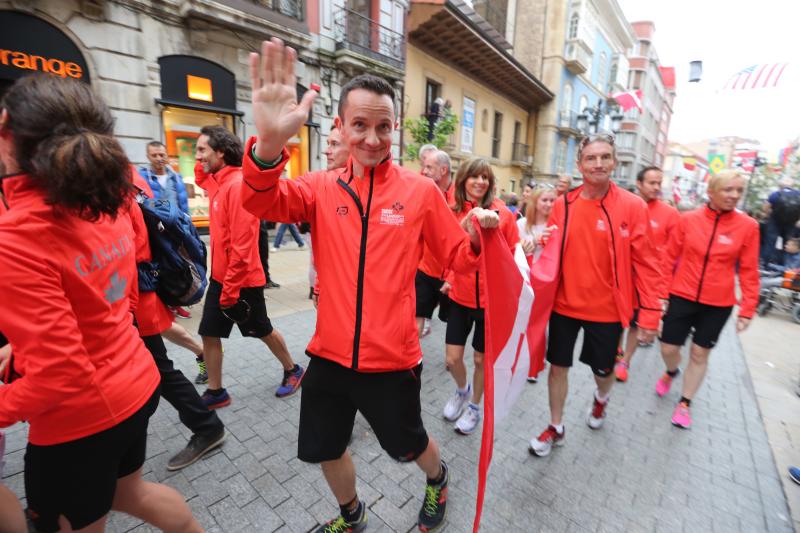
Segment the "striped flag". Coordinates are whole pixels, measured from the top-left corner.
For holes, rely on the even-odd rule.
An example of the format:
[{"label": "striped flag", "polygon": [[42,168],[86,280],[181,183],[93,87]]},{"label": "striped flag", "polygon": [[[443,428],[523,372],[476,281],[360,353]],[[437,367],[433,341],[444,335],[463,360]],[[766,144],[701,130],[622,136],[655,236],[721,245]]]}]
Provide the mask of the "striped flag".
[{"label": "striped flag", "polygon": [[723,88],[732,90],[770,88],[777,86],[789,64],[787,63],[774,63],[770,64],[759,64],[750,66],[732,75]]}]

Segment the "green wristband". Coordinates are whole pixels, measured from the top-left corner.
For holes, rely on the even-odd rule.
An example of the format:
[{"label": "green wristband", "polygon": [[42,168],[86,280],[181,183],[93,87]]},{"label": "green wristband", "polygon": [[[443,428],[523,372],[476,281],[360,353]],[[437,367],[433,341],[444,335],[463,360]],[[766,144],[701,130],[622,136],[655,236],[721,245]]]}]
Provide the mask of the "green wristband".
[{"label": "green wristband", "polygon": [[256,144],[254,143],[251,150],[251,156],[254,161],[261,170],[267,170],[272,169],[276,167],[282,162],[283,158],[283,153],[280,154],[277,159],[271,162],[266,162],[257,157],[255,152],[256,150]]}]

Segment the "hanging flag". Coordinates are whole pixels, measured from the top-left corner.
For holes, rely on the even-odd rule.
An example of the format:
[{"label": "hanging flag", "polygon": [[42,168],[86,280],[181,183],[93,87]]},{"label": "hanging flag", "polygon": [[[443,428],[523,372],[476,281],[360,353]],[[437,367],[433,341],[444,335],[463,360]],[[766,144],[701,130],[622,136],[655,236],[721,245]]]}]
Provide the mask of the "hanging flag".
[{"label": "hanging flag", "polygon": [[773,63],[771,64],[760,64],[747,67],[732,75],[722,89],[738,90],[736,89],[756,89],[776,87],[780,81],[789,63]]},{"label": "hanging flag", "polygon": [[[557,235],[552,236],[539,259],[534,265],[534,278],[539,273],[535,283],[524,253],[518,243],[513,257],[501,233],[492,229],[479,229],[481,237],[481,271],[486,283],[484,382],[484,416],[479,463],[476,505],[473,532],[477,533],[479,529],[487,476],[493,451],[494,425],[506,416],[523,390],[532,364],[540,370],[544,364],[543,356],[532,363],[531,355],[537,346],[539,332],[543,336],[554,298],[558,256]],[[537,293],[535,299],[532,283],[542,288],[542,297]]]},{"label": "hanging flag", "polygon": [[696,162],[696,158],[692,157],[684,157],[682,158],[683,162],[683,165],[685,169],[691,171],[695,170],[697,161]]},{"label": "hanging flag", "polygon": [[661,75],[663,84],[665,88],[670,89],[675,89],[676,85],[676,76],[674,67],[658,67]]},{"label": "hanging flag", "polygon": [[725,169],[726,165],[726,160],[725,155],[719,154],[709,153],[708,160],[709,167],[709,171],[713,174],[720,172]]},{"label": "hanging flag", "polygon": [[642,90],[634,90],[636,91],[621,92],[612,94],[611,97],[622,107],[623,111],[627,111],[635,107],[640,111],[642,111],[642,101],[641,103],[642,94]]},{"label": "hanging flag", "polygon": [[753,172],[755,160],[758,156],[758,152],[753,150],[743,150],[741,149],[734,152],[732,164],[746,172]]}]

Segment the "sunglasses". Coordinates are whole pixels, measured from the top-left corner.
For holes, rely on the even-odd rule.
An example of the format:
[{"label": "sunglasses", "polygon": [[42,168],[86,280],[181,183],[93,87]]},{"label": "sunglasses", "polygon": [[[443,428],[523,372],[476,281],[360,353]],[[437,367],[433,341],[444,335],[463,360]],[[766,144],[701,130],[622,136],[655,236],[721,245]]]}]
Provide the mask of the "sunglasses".
[{"label": "sunglasses", "polygon": [[615,143],[615,137],[612,133],[602,132],[589,135],[583,138],[580,143],[581,148],[582,148],[594,142],[599,141],[605,142],[613,146]]}]

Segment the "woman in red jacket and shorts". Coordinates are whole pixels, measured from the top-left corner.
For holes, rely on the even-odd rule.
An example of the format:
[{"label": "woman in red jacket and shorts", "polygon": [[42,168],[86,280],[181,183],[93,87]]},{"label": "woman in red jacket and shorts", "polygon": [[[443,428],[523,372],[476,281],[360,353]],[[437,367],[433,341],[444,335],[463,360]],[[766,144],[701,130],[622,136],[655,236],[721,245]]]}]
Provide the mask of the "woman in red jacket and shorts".
[{"label": "woman in red jacket and shorts", "polygon": [[0,428],[26,420],[29,424],[24,476],[28,515],[39,532],[72,531],[101,532],[111,509],[125,512],[172,533],[203,531],[180,494],[175,489],[142,480],[148,420],[158,405],[159,372],[134,327],[132,310],[136,301],[137,275],[132,225],[125,207],[131,195],[127,156],[113,136],[114,119],[105,105],[85,83],[39,74],[22,78],[9,88],[0,105],[0,176],[9,211],[0,217],[0,273],[0,329],[11,344],[11,355],[0,361],[5,370],[0,388]]},{"label": "woman in red jacket and shorts", "polygon": [[736,303],[735,285],[737,269],[742,296],[735,331],[740,332],[747,328],[756,308],[759,292],[758,256],[759,252],[759,230],[757,221],[735,208],[744,194],[745,180],[736,170],[724,170],[710,179],[708,187],[709,202],[698,209],[682,214],[677,229],[671,233],[668,241],[662,270],[666,277],[669,302],[660,339],[666,371],[656,384],[656,393],[662,397],[669,392],[673,379],[679,374],[680,350],[693,328],[689,362],[684,371],[682,395],[673,413],[672,424],[687,430],[691,425],[690,405],[705,376],[709,355],[716,342]]}]

